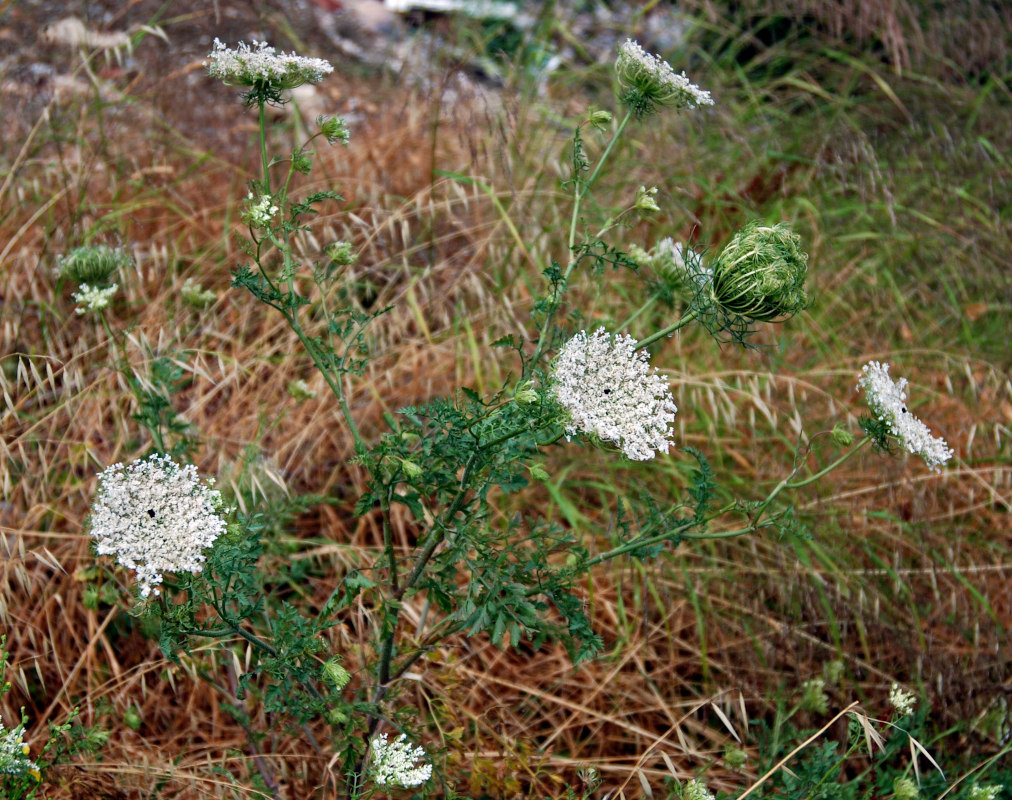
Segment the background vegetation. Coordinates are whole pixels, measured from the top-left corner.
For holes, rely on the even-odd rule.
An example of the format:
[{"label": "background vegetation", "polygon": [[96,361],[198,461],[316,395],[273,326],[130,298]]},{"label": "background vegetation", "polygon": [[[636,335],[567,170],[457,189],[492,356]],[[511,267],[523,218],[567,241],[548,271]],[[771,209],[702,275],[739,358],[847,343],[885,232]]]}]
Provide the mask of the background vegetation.
[{"label": "background vegetation", "polygon": [[[428,746],[459,778],[458,790],[473,797],[558,796],[586,764],[601,771],[603,791],[664,797],[667,779],[706,772],[710,788],[738,794],[763,774],[775,722],[830,660],[845,664],[826,713],[799,711],[789,725],[817,729],[853,700],[881,710],[894,680],[914,688],[930,715],[923,741],[947,769],[948,783],[1006,749],[1012,734],[1012,674],[1009,670],[1012,468],[1012,365],[1010,21],[1001,3],[839,5],[811,0],[764,7],[760,2],[680,4],[685,40],[665,54],[718,100],[714,110],[642,124],[603,196],[630,197],[641,184],[658,184],[662,215],[628,230],[628,243],[649,246],[665,235],[715,249],[752,215],[792,222],[810,251],[811,309],[759,335],[760,350],[718,347],[692,327],[670,340],[654,361],[675,378],[678,441],[703,450],[729,492],[755,498],[780,477],[801,432],[828,428],[861,412],[854,386],[861,363],[885,360],[914,384],[914,408],[957,452],[952,465],[933,474],[918,460],[865,453],[794,499],[810,540],[749,539],[666,552],[651,568],[618,562],[596,572],[585,593],[607,655],[575,670],[562,650],[496,649],[483,637],[465,638],[418,665],[404,699],[427,714]],[[334,238],[349,238],[361,252],[353,280],[361,306],[399,304],[373,327],[376,360],[354,404],[368,431],[382,428],[384,414],[464,385],[490,391],[508,378],[492,340],[527,329],[530,299],[549,254],[564,249],[566,141],[589,104],[611,104],[611,63],[580,47],[573,28],[590,7],[548,7],[527,32],[458,18],[426,40],[424,77],[341,62],[299,7],[135,4],[103,25],[133,32],[133,56],[118,62],[36,38],[46,7],[4,5],[9,41],[25,41],[5,69],[0,140],[0,379],[4,405],[0,419],[0,630],[8,636],[13,687],[0,706],[5,721],[25,706],[32,752],[75,706],[92,747],[46,775],[51,797],[254,797],[268,774],[294,799],[326,780],[329,754],[292,735],[253,745],[203,683],[159,654],[157,636],[131,616],[121,574],[96,567],[83,527],[98,470],[142,452],[129,391],[105,358],[105,333],[80,315],[54,270],[56,256],[83,242],[126,243],[138,262],[122,279],[112,319],[131,331],[127,358],[204,442],[195,461],[244,501],[269,509],[275,530],[264,567],[285,591],[324,601],[341,575],[383,544],[374,519],[350,513],[364,477],[348,460],[353,447],[329,401],[291,397],[291,380],[320,381],[300,359],[292,335],[230,284],[239,203],[256,168],[253,116],[239,120],[233,92],[204,77],[201,62],[214,36],[233,42],[262,30],[275,45],[331,58],[338,68],[315,99],[348,119],[353,146],[320,154],[329,186],[346,196],[299,245],[309,255]],[[694,462],[677,452],[645,469],[588,451],[547,465],[551,480],[523,496],[603,548],[609,543],[617,479],[683,486]],[[613,321],[621,298],[637,307],[641,288],[617,272],[582,286],[582,325]],[[351,615],[331,633],[353,674],[362,622]],[[219,294],[203,312],[184,305],[179,291],[189,277]],[[722,755],[736,734],[751,757],[740,771],[728,769]],[[672,312],[658,303],[633,326],[654,331]],[[499,81],[460,78],[459,68],[483,60]],[[1007,755],[987,766],[990,782],[1012,781]],[[542,75],[543,53],[570,50],[559,69]],[[827,741],[846,739],[842,722],[823,734]]]}]

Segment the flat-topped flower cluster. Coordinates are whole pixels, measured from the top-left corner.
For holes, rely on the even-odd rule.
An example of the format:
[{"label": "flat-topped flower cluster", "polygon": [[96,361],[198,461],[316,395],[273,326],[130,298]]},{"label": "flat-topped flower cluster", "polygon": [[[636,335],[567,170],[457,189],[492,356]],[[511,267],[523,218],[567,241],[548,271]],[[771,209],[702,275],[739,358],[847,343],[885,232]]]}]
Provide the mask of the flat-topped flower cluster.
[{"label": "flat-topped flower cluster", "polygon": [[624,92],[623,101],[639,114],[649,114],[656,106],[692,109],[713,104],[710,93],[691,83],[684,73],[676,73],[669,63],[658,56],[648,53],[635,41],[629,39],[620,46],[615,65],[616,74]]},{"label": "flat-topped flower cluster", "polygon": [[672,424],[677,410],[670,391],[668,378],[650,367],[648,352],[636,349],[636,340],[626,334],[611,335],[601,328],[589,336],[582,330],[563,346],[554,363],[552,377],[552,390],[559,403],[569,412],[570,422],[565,429],[568,437],[582,431],[619,446],[631,460],[650,460],[659,452],[667,453],[673,433]]},{"label": "flat-topped flower cluster", "polygon": [[37,763],[28,758],[30,751],[28,745],[23,743],[24,725],[20,724],[11,730],[6,730],[0,717],[0,774],[17,776],[18,775],[30,774],[39,779],[39,768]]},{"label": "flat-topped flower cluster", "polygon": [[211,63],[205,62],[209,75],[233,86],[258,87],[268,87],[277,91],[294,88],[307,83],[318,83],[333,70],[333,66],[323,59],[304,57],[277,51],[265,42],[253,41],[253,48],[242,42],[233,50],[216,38],[209,58]]},{"label": "flat-topped flower cluster", "polygon": [[90,533],[97,541],[97,554],[115,556],[120,564],[136,571],[142,597],[157,594],[165,572],[199,573],[205,560],[204,552],[226,529],[220,493],[201,481],[194,465],[179,466],[169,455],[156,455],[126,465],[115,463],[98,475],[99,485],[90,521]]},{"label": "flat-topped flower cluster", "polygon": [[425,763],[417,766],[415,762],[425,758],[425,750],[420,747],[413,747],[407,740],[406,735],[402,734],[393,742],[389,742],[387,734],[383,733],[371,739],[372,759],[371,772],[377,785],[388,785],[408,788],[420,785],[431,777],[432,769],[431,764]]},{"label": "flat-topped flower cluster", "polygon": [[948,447],[944,439],[933,437],[928,427],[908,410],[906,387],[908,382],[904,377],[894,382],[889,376],[889,364],[872,361],[863,367],[862,375],[858,382],[858,389],[864,389],[869,407],[873,415],[887,426],[890,433],[912,454],[920,455],[931,468],[936,470],[953,456],[953,450]]}]

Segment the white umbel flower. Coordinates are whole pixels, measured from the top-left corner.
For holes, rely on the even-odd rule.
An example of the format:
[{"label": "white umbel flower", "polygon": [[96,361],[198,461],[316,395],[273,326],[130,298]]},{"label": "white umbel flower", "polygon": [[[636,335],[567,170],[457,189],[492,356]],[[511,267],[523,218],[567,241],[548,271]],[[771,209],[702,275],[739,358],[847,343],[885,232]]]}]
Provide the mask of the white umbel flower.
[{"label": "white umbel flower", "polygon": [[899,716],[907,716],[913,712],[916,702],[914,695],[904,689],[898,683],[893,683],[890,690],[889,697],[889,701]]},{"label": "white umbel flower", "polygon": [[402,734],[392,742],[388,742],[386,733],[373,737],[371,741],[372,758],[371,772],[376,784],[404,787],[419,786],[431,777],[432,765],[425,763],[416,766],[417,761],[425,758],[425,750],[420,747],[413,747],[407,740],[406,735]]},{"label": "white umbel flower", "polygon": [[246,206],[241,213],[241,218],[253,227],[262,228],[267,228],[273,218],[279,211],[279,207],[273,203],[273,198],[266,194],[257,199],[252,192],[248,192]]},{"label": "white umbel flower", "polygon": [[704,783],[697,779],[691,779],[686,783],[684,795],[685,800],[715,800],[715,796],[709,791]]},{"label": "white umbel flower", "polygon": [[905,389],[908,382],[904,377],[894,382],[888,375],[889,365],[871,361],[863,367],[857,388],[864,389],[869,407],[876,418],[885,423],[890,431],[910,453],[920,455],[931,468],[936,470],[953,456],[953,452],[947,445],[944,439],[933,437],[926,425],[910,413],[906,405],[907,395]]},{"label": "white umbel flower", "polygon": [[650,460],[659,452],[667,452],[671,443],[676,407],[669,388],[669,379],[650,367],[648,352],[636,349],[636,340],[627,335],[611,335],[601,327],[590,337],[583,330],[565,344],[554,362],[552,376],[552,390],[559,403],[569,412],[571,420],[565,431],[570,438],[578,432],[595,435],[602,440],[618,445],[631,460]]},{"label": "white umbel flower", "polygon": [[98,475],[99,485],[90,520],[90,533],[97,541],[96,549],[99,555],[114,555],[120,564],[137,572],[141,596],[157,595],[165,572],[199,573],[205,560],[205,551],[226,529],[220,493],[201,481],[194,465],[179,466],[169,455],[156,455],[127,464],[114,464]]},{"label": "white umbel flower", "polygon": [[0,717],[0,775],[4,774],[16,776],[31,773],[38,778],[39,770],[37,763],[28,758],[29,750],[28,746],[23,743],[24,725],[20,724],[11,730],[6,730]]},{"label": "white umbel flower", "polygon": [[118,284],[113,284],[107,287],[92,287],[85,283],[81,283],[77,292],[72,293],[72,299],[79,304],[75,312],[80,315],[91,313],[96,313],[108,307],[111,300],[118,288]]},{"label": "white umbel flower", "polygon": [[710,94],[691,83],[684,73],[678,73],[661,57],[648,53],[636,42],[629,39],[620,46],[615,65],[616,75],[626,95],[624,100],[641,113],[648,113],[656,106],[668,106],[691,109],[714,104]]},{"label": "white umbel flower", "polygon": [[976,785],[972,786],[968,796],[969,800],[998,800],[1000,794],[1004,787],[1000,784],[992,785]]},{"label": "white umbel flower", "polygon": [[228,85],[254,87],[258,85],[265,85],[277,90],[291,89],[307,83],[317,83],[334,70],[330,63],[321,59],[304,57],[277,51],[265,42],[253,41],[252,49],[241,41],[235,49],[230,49],[216,37],[209,57],[210,63],[204,62],[210,76],[221,80]]}]

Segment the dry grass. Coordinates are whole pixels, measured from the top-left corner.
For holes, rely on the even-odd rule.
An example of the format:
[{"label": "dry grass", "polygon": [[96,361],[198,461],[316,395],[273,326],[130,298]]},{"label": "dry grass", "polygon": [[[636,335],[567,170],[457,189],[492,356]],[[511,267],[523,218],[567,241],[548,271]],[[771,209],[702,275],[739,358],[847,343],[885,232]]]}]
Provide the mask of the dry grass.
[{"label": "dry grass", "polygon": [[[866,245],[844,241],[836,218],[797,200],[834,184],[880,201],[889,185],[841,181],[833,166],[867,157],[858,131],[813,166],[781,168],[763,162],[764,129],[741,130],[741,107],[717,116],[718,134],[680,118],[638,135],[614,189],[659,182],[640,154],[664,152],[672,219],[716,243],[746,209],[777,207],[807,229],[819,306],[809,317],[764,335],[766,344],[783,335],[784,349],[740,353],[689,334],[668,343],[656,358],[677,379],[679,441],[704,449],[730,491],[755,498],[784,472],[797,439],[860,413],[851,384],[868,358],[898,359],[925,401],[924,415],[960,454],[944,474],[868,454],[794,499],[814,538],[810,543],[765,538],[676,549],[654,565],[624,563],[595,573],[585,592],[607,656],[575,671],[561,649],[498,651],[482,637],[461,638],[417,667],[399,692],[431,722],[429,743],[475,796],[556,796],[584,763],[601,769],[607,787],[632,797],[712,763],[711,788],[741,788],[757,776],[721,772],[718,761],[731,735],[715,705],[752,749],[747,720],[771,715],[775,698],[838,657],[847,665],[846,685],[832,701],[841,708],[855,696],[878,708],[892,680],[918,685],[942,726],[960,724],[961,747],[986,754],[996,746],[992,731],[971,727],[1009,691],[1005,632],[1012,620],[1009,592],[1012,394],[1006,358],[983,357],[969,344],[935,337],[938,304],[951,305],[942,285],[870,287]],[[228,285],[228,271],[241,257],[231,239],[252,161],[232,140],[247,141],[253,127],[234,104],[201,107],[198,132],[161,127],[154,146],[142,136],[166,99],[145,94],[142,80],[123,91],[137,101],[107,110],[100,133],[88,101],[55,98],[4,143],[0,269],[3,287],[0,548],[0,628],[9,638],[14,689],[4,700],[4,718],[25,705],[35,746],[46,722],[61,722],[78,705],[83,722],[111,731],[99,760],[69,764],[53,775],[50,797],[256,797],[254,775],[270,775],[293,799],[328,781],[329,749],[280,730],[253,747],[187,658],[170,665],[122,601],[89,609],[82,598],[89,585],[125,579],[119,572],[96,571],[83,526],[97,470],[143,451],[123,378],[109,368],[105,333],[74,313],[69,289],[53,275],[54,256],[89,235],[132,243],[138,267],[123,277],[112,326],[129,332],[128,361],[140,376],[157,357],[174,358],[186,373],[175,406],[201,436],[198,466],[227,480],[257,480],[261,495],[312,493],[334,498],[298,514],[278,538],[312,566],[303,588],[307,602],[319,607],[348,569],[371,559],[381,542],[376,519],[349,514],[366,476],[347,463],[352,443],[288,330]],[[465,384],[493,390],[513,367],[490,356],[489,341],[524,328],[538,269],[559,247],[565,209],[554,180],[567,133],[542,123],[538,108],[473,99],[440,109],[435,93],[375,85],[375,100],[355,125],[351,149],[320,154],[320,172],[346,196],[302,244],[308,255],[333,238],[351,238],[363,253],[351,281],[360,303],[397,306],[370,331],[376,359],[352,399],[366,434],[382,429],[382,415]],[[553,479],[523,501],[595,535],[606,548],[616,486],[633,477],[668,495],[687,480],[680,455],[644,474],[615,465],[610,458],[568,449],[549,466]],[[360,605],[331,633],[353,670],[368,657],[370,608]],[[580,286],[586,319],[615,315],[615,294],[637,292],[633,281],[609,274],[606,284]],[[181,308],[177,290],[189,276],[220,293],[206,313]],[[482,188],[435,174],[434,169],[475,176],[494,188],[524,237],[519,244]],[[976,226],[971,246],[987,250],[1009,243],[1008,219]],[[896,292],[904,299],[900,332],[882,335],[880,314]],[[320,398],[296,404],[285,389],[292,378],[305,378]],[[236,665],[216,662],[214,674],[234,691]],[[338,78],[326,89],[337,100],[361,89]],[[137,732],[121,723],[131,705],[144,721]],[[713,169],[713,161],[734,151],[736,168]],[[405,548],[414,532],[401,520],[394,529]],[[211,148],[217,131],[226,131],[231,145]],[[422,620],[418,604],[404,611],[410,623]],[[860,230],[887,236],[871,218]],[[629,236],[659,234],[645,225]]]}]

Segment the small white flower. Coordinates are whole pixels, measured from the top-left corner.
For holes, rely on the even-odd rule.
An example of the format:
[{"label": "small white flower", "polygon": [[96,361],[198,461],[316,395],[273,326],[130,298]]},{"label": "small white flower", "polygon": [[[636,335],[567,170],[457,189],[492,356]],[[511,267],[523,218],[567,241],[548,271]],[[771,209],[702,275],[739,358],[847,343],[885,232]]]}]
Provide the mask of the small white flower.
[{"label": "small white flower", "polygon": [[23,743],[24,725],[20,724],[11,730],[6,730],[3,725],[2,718],[0,718],[0,775],[5,774],[15,776],[30,773],[38,777],[39,771],[37,763],[28,758],[29,750],[28,746]]},{"label": "small white flower", "polygon": [[904,690],[898,683],[893,683],[890,690],[889,699],[890,704],[894,707],[899,716],[906,716],[912,713],[916,704],[916,700],[913,694]]},{"label": "small white flower", "polygon": [[968,796],[969,800],[997,800],[1004,786],[999,783],[994,785],[976,785],[972,786]]},{"label": "small white flower", "polygon": [[666,61],[658,56],[647,53],[637,42],[629,39],[620,46],[615,65],[617,77],[628,98],[625,102],[630,102],[633,108],[646,114],[656,106],[670,106],[693,109],[705,105],[714,105],[710,93],[691,83],[684,73],[676,73]]},{"label": "small white flower", "polygon": [[371,767],[372,776],[377,784],[404,787],[419,786],[431,777],[432,766],[426,763],[416,766],[415,762],[425,758],[425,750],[420,747],[413,747],[407,741],[406,735],[402,734],[392,742],[387,742],[387,734],[383,733],[372,738],[370,745],[373,759]]},{"label": "small white flower", "polygon": [[273,198],[269,195],[264,195],[257,199],[251,191],[247,196],[247,206],[241,213],[241,218],[253,227],[262,228],[267,228],[272,219],[279,212],[279,207],[273,204]]},{"label": "small white flower", "polygon": [[596,435],[602,440],[618,445],[631,460],[649,460],[655,456],[655,451],[666,453],[670,445],[676,409],[670,390],[668,378],[650,367],[648,352],[636,349],[636,340],[627,335],[611,335],[601,328],[589,337],[583,330],[565,344],[554,362],[552,376],[552,389],[558,401],[570,414],[571,421],[565,430],[570,438],[578,432]]},{"label": "small white flower", "polygon": [[708,790],[704,782],[697,779],[691,779],[685,784],[684,800],[715,800],[715,796]]},{"label": "small white flower", "polygon": [[201,481],[194,465],[179,466],[169,455],[160,456],[156,454],[128,465],[114,464],[98,475],[99,485],[90,520],[90,533],[97,541],[96,549],[99,555],[114,555],[121,565],[136,571],[142,597],[158,593],[164,572],[180,572],[199,573],[205,560],[205,551],[226,529],[220,493]]},{"label": "small white flower", "polygon": [[188,305],[195,308],[205,308],[214,303],[217,299],[217,294],[212,290],[206,290],[191,277],[186,279],[180,290],[180,294],[183,301]]},{"label": "small white flower", "polygon": [[79,304],[76,310],[76,314],[83,315],[89,313],[96,313],[107,307],[118,288],[118,284],[113,284],[107,287],[92,287],[83,282],[79,287],[79,291],[72,293],[72,299]]},{"label": "small white flower", "polygon": [[905,389],[908,382],[904,377],[895,382],[888,375],[889,365],[873,361],[863,367],[863,373],[858,383],[858,389],[864,388],[870,410],[877,419],[885,423],[890,431],[910,453],[920,455],[929,467],[936,470],[953,456],[953,452],[947,445],[944,439],[933,437],[926,425],[910,413],[906,404],[907,395]]},{"label": "small white flower", "polygon": [[317,83],[334,69],[325,59],[308,58],[277,51],[266,43],[253,41],[253,49],[242,42],[233,50],[216,38],[209,58],[211,63],[204,62],[210,76],[221,80],[228,85],[253,87],[263,85],[275,90],[291,89],[306,83]]},{"label": "small white flower", "polygon": [[703,288],[712,280],[712,269],[702,264],[702,256],[693,249],[675,241],[669,236],[656,243],[650,254],[650,264],[659,277],[672,287]]}]

